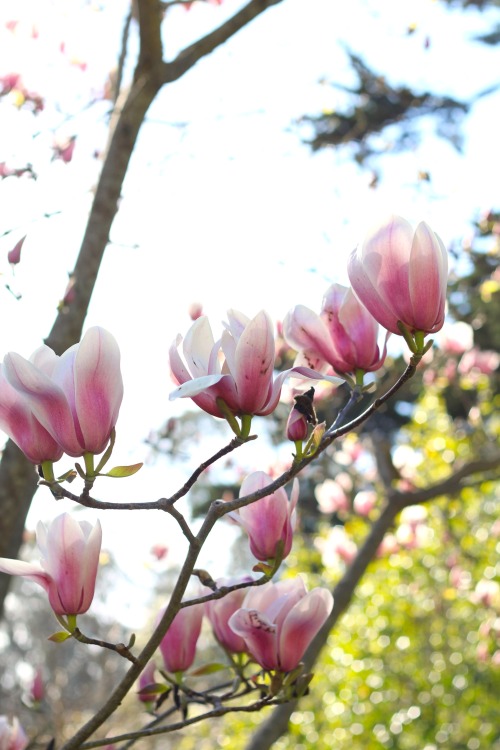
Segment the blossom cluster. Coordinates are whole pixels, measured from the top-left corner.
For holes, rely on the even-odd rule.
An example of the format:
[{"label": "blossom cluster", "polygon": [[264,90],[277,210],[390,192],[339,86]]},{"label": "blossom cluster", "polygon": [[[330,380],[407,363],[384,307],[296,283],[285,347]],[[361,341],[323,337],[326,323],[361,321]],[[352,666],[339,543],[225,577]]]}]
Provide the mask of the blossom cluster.
[{"label": "blossom cluster", "polygon": [[[177,336],[169,351],[171,373],[176,386],[170,398],[187,397],[212,416],[226,419],[241,442],[249,439],[252,416],[267,416],[276,409],[286,378],[339,383],[344,379],[354,388],[362,385],[364,373],[378,370],[384,364],[388,335],[401,334],[418,360],[425,352],[424,336],[438,332],[444,323],[447,258],[442,241],[424,222],[414,230],[404,219],[395,216],[371,232],[350,257],[348,271],[352,288],[334,284],[326,291],[320,315],[298,303],[283,320],[284,340],[298,352],[293,367],[275,374],[276,349],[272,321],[264,310],[251,319],[234,309],[229,311],[222,335],[215,340],[208,318],[199,311],[186,337]],[[230,654],[244,654],[266,672],[289,673],[297,669],[311,641],[328,620],[333,608],[333,596],[327,588],[317,587],[308,592],[300,576],[275,582],[270,580],[292,549],[299,499],[299,482],[294,478],[289,497],[282,485],[272,490],[272,476],[258,470],[248,475],[241,485],[239,506],[225,514],[246,532],[251,553],[259,563],[254,569],[265,573],[263,578],[218,579],[198,603],[183,602],[159,646],[167,673],[184,673],[193,662],[204,615],[209,619],[217,642]],[[52,465],[64,455],[85,460],[85,471],[76,465],[88,489],[111,453],[123,392],[118,343],[108,331],[96,326],[89,329],[80,342],[59,356],[46,345],[39,347],[28,360],[14,352],[7,353],[0,367],[0,427],[10,436],[32,463],[40,465],[45,482],[56,492]],[[39,523],[36,531],[41,563],[0,559],[0,571],[34,580],[46,590],[51,608],[70,636],[76,633],[75,617],[88,611],[94,595],[101,545],[101,527],[63,513],[47,527]],[[289,439],[300,445],[316,422],[311,389],[296,398],[286,430]],[[11,750],[24,750],[25,737],[18,724],[0,717],[0,745]],[[358,498],[358,513],[370,514],[373,497]],[[141,676],[141,689],[154,679],[152,662]],[[325,502],[330,510],[342,497],[333,498],[331,485]],[[380,342],[379,325],[386,329],[385,342]],[[96,469],[93,458],[104,452]]]}]

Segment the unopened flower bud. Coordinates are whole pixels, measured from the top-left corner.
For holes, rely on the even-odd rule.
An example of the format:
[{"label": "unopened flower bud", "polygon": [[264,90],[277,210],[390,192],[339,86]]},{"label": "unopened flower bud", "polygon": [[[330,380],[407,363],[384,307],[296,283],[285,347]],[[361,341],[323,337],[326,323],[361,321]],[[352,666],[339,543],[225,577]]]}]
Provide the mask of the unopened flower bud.
[{"label": "unopened flower bud", "polygon": [[294,442],[298,441],[302,441],[306,439],[308,434],[308,423],[305,415],[299,412],[294,405],[291,411],[287,422],[286,431],[287,439]]}]

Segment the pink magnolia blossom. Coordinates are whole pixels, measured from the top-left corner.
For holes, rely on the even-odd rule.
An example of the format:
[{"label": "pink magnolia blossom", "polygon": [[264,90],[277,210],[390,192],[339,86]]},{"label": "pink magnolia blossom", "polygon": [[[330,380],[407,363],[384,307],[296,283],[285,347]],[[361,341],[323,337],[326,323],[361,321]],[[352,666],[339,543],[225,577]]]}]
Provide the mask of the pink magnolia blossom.
[{"label": "pink magnolia blossom", "polygon": [[[299,493],[299,484],[296,478],[293,483],[290,501],[288,498],[285,489],[281,488],[253,503],[240,508],[237,511],[227,514],[234,520],[241,525],[248,534],[251,552],[257,560],[262,561],[273,560],[277,555],[277,547],[279,543],[283,543],[282,559],[286,558],[291,550],[296,522],[296,509]],[[249,475],[243,480],[240,491],[240,497],[246,496],[267,486],[273,481],[269,475],[260,470]]]},{"label": "pink magnolia blossom", "polygon": [[461,358],[458,367],[459,373],[463,375],[475,374],[479,374],[491,375],[498,367],[500,363],[500,356],[497,352],[490,350],[481,350],[474,348],[469,351],[465,352]]},{"label": "pink magnolia blossom", "polygon": [[[271,319],[265,311],[261,311],[251,320],[241,313],[231,309],[228,313],[228,320],[221,338],[215,342],[207,316],[202,316],[193,323],[183,342],[184,363],[177,349],[183,340],[180,334],[172,345],[169,354],[172,377],[180,386],[170,395],[170,399],[189,396],[200,408],[216,417],[225,417],[216,400],[221,398],[232,413],[238,416],[247,415],[267,415],[274,411],[278,403],[284,380],[290,376],[323,380],[322,374],[306,367],[295,367],[280,373],[273,381],[275,356],[274,334]],[[338,378],[328,378],[338,384]]]},{"label": "pink magnolia blossom", "polygon": [[[229,626],[228,622],[233,613],[243,606],[243,602],[247,594],[248,590],[243,588],[232,591],[222,598],[209,601],[205,603],[205,613],[212,627],[215,636],[218,642],[226,649],[232,653],[241,653],[246,651],[246,644],[242,637],[236,634]],[[220,588],[233,585],[237,583],[249,582],[252,580],[249,576],[242,578],[221,578],[216,581],[217,587]]]},{"label": "pink magnolia blossom", "polygon": [[0,558],[0,571],[12,575],[21,575],[36,582],[47,591],[50,605],[57,615],[75,615],[87,612],[93,599],[101,545],[101,527],[98,520],[94,527],[87,521],[76,521],[66,512],[54,519],[47,529],[40,521],[36,529],[37,543],[42,557],[41,564]]},{"label": "pink magnolia blossom", "polygon": [[28,739],[17,718],[15,717],[11,719],[4,715],[0,715],[0,750],[24,750],[28,744]]},{"label": "pink magnolia blossom", "polygon": [[105,449],[116,423],[123,394],[123,386],[120,368],[120,352],[114,337],[103,328],[93,327],[88,330],[80,343],[71,347],[60,357],[45,345],[36,350],[28,361],[13,351],[4,357],[4,376],[17,392],[33,415],[67,454],[74,457],[82,456],[85,452],[99,454]]},{"label": "pink magnolia blossom", "polygon": [[154,662],[150,661],[141,673],[138,682],[138,700],[147,704],[152,702],[156,699],[156,694],[148,691],[147,688],[149,688],[155,684],[155,675],[156,667]]},{"label": "pink magnolia blossom", "polygon": [[270,582],[262,586],[250,589],[243,603],[243,607],[235,612],[229,620],[229,626],[244,639],[248,651],[263,669],[288,672],[296,668],[310,643],[327,619],[333,607],[333,597],[326,588],[316,588],[308,593],[301,578],[297,577],[276,583]]},{"label": "pink magnolia blossom", "polygon": [[57,461],[63,456],[63,450],[56,441],[34,416],[31,408],[22,395],[17,392],[5,378],[4,368],[0,364],[0,427],[16,444],[30,461],[35,464],[41,464],[46,461]]},{"label": "pink magnolia blossom", "polygon": [[386,347],[381,354],[377,342],[379,328],[375,319],[359,301],[350,288],[334,283],[326,292],[323,302],[321,314],[318,315],[303,305],[297,305],[287,315],[283,323],[284,335],[287,342],[300,352],[295,365],[307,363],[311,367],[325,373],[331,368],[340,373],[351,373],[357,370],[372,371],[379,369],[383,364],[386,354]]},{"label": "pink magnolia blossom", "polygon": [[468,324],[462,321],[458,321],[444,326],[439,335],[438,339],[440,348],[447,354],[462,354],[473,347],[473,328]]},{"label": "pink magnolia blossom", "polygon": [[65,139],[55,143],[53,147],[53,153],[52,160],[61,159],[64,163],[68,163],[72,161],[74,151],[76,142],[76,136],[73,135]]},{"label": "pink magnolia blossom", "polygon": [[377,321],[390,332],[401,334],[397,324],[399,320],[412,332],[420,331],[432,334],[442,328],[444,322],[448,263],[446,250],[441,240],[425,222],[421,222],[414,231],[406,220],[398,216],[392,216],[388,221],[372,230],[351,255],[348,266],[349,279],[357,296]]},{"label": "pink magnolia blossom", "polygon": [[195,656],[197,642],[200,634],[204,608],[202,604],[197,604],[180,609],[175,616],[166,634],[159,645],[166,671],[173,673],[187,670],[193,663]]},{"label": "pink magnolia blossom", "polygon": [[45,686],[43,676],[41,669],[37,669],[33,678],[30,689],[30,698],[35,704],[40,703],[43,699],[45,695]]},{"label": "pink magnolia blossom", "polygon": [[353,501],[353,507],[356,513],[362,516],[368,516],[376,505],[377,495],[375,491],[371,490],[365,490],[357,493]]}]

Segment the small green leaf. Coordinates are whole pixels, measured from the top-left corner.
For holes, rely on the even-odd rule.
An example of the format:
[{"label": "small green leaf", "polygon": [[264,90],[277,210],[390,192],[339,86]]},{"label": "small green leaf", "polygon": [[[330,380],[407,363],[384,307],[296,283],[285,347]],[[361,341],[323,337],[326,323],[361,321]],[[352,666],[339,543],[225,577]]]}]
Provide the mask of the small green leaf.
[{"label": "small green leaf", "polygon": [[61,483],[66,481],[70,483],[76,478],[77,474],[77,472],[73,469],[71,469],[66,472],[57,478],[56,482]]},{"label": "small green leaf", "polygon": [[220,663],[210,663],[189,672],[189,676],[201,676],[210,674],[224,670],[228,669],[228,665]]},{"label": "small green leaf", "polygon": [[253,566],[252,571],[256,572],[260,572],[264,574],[265,575],[270,575],[273,571],[273,566],[267,564],[263,562],[260,562]]},{"label": "small green leaf", "polygon": [[72,637],[72,634],[68,632],[64,631],[58,631],[49,637],[48,640],[56,643],[60,643]]},{"label": "small green leaf", "polygon": [[75,467],[80,477],[85,480],[86,479],[86,475],[84,470],[83,469],[80,464],[76,463],[75,462]]},{"label": "small green leaf", "polygon": [[125,466],[119,466],[115,467],[105,474],[100,474],[100,476],[106,476],[116,478],[122,478],[130,476],[138,472],[143,465],[143,463],[133,464],[135,465]]}]

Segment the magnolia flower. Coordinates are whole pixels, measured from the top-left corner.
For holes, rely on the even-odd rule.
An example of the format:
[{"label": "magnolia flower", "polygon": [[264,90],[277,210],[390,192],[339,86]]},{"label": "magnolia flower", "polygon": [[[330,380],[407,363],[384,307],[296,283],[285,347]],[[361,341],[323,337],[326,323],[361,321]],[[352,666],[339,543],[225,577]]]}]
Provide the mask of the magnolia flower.
[{"label": "magnolia flower", "polygon": [[36,704],[40,703],[43,699],[45,695],[45,685],[43,677],[42,669],[37,669],[34,675],[30,688],[29,696],[32,702]]},{"label": "magnolia flower", "polygon": [[[13,351],[5,356],[3,368],[6,380],[17,392],[24,405],[66,453],[74,458],[86,453],[99,454],[105,449],[116,423],[123,395],[123,386],[120,368],[120,353],[114,337],[102,328],[94,327],[88,330],[80,343],[71,347],[60,357],[45,345],[36,350],[28,361]],[[0,388],[0,410],[2,405],[2,392]]]},{"label": "magnolia flower", "polygon": [[[160,649],[166,670],[171,673],[187,670],[192,664],[195,658],[196,646],[201,630],[203,611],[203,604],[196,604],[180,609],[175,616],[160,644]],[[157,618],[159,622],[163,613]]]},{"label": "magnolia flower", "polygon": [[16,444],[30,461],[35,464],[41,464],[46,461],[57,461],[63,456],[63,450],[56,441],[34,416],[30,406],[21,394],[6,381],[4,368],[0,364],[0,427]]},{"label": "magnolia flower", "polygon": [[[207,316],[202,316],[193,323],[183,342],[184,363],[177,350],[183,339],[179,334],[171,347],[169,354],[172,377],[180,385],[169,398],[190,397],[203,410],[217,417],[225,417],[217,401],[221,398],[234,415],[267,415],[274,411],[278,403],[284,380],[290,376],[317,379],[324,379],[323,375],[306,367],[295,367],[280,373],[273,381],[275,354],[274,334],[271,319],[265,311],[261,311],[251,320],[241,313],[230,309],[224,331],[219,341],[215,341]],[[336,383],[341,382],[336,378],[327,378]]]},{"label": "magnolia flower", "polygon": [[263,669],[288,672],[296,668],[303,656],[307,647],[327,619],[333,607],[333,597],[326,588],[316,588],[308,593],[301,578],[297,577],[276,583],[271,582],[255,588],[250,589],[243,603],[243,607],[234,613],[229,620],[229,627],[244,639],[248,651]]},{"label": "magnolia flower", "polygon": [[382,367],[386,354],[386,347],[381,354],[377,342],[379,328],[375,319],[355,296],[350,288],[334,283],[326,292],[323,302],[321,316],[303,305],[297,305],[287,315],[283,323],[284,336],[289,344],[300,352],[294,364],[307,364],[316,370],[325,372],[332,368],[339,373],[352,373],[358,370],[373,371]]},{"label": "magnolia flower", "polygon": [[101,545],[101,527],[98,520],[94,527],[87,521],[76,521],[67,512],[54,519],[47,529],[40,521],[36,530],[37,544],[42,557],[41,564],[0,558],[0,571],[12,575],[20,575],[36,582],[47,591],[50,605],[57,615],[75,615],[87,612],[93,599]]},{"label": "magnolia flower", "polygon": [[[241,588],[243,589],[237,589],[227,594],[222,598],[210,600],[205,603],[205,613],[211,625],[217,640],[224,648],[233,653],[241,653],[246,651],[246,646],[245,641],[230,628],[228,622],[232,614],[243,606],[243,602],[249,589]],[[252,580],[249,576],[242,578],[225,578],[217,579],[216,584],[219,589],[225,586],[230,586],[238,583],[249,582]]]},{"label": "magnolia flower", "polygon": [[154,662],[150,661],[141,673],[138,682],[138,700],[147,704],[154,702],[157,697],[157,693],[154,693],[152,689],[155,684],[155,675],[156,667]]},{"label": "magnolia flower", "polygon": [[28,744],[28,739],[17,718],[15,717],[11,719],[4,715],[0,715],[0,750],[24,750]]},{"label": "magnolia flower", "polygon": [[[299,494],[299,484],[296,478],[293,483],[290,502],[288,498],[285,489],[281,488],[257,501],[228,514],[234,520],[241,525],[248,534],[251,553],[260,561],[276,559],[278,543],[283,543],[281,558],[286,558],[291,550],[296,520],[296,506]],[[264,488],[272,482],[272,478],[264,472],[258,471],[249,475],[243,480],[240,491],[240,498]]]},{"label": "magnolia flower", "polygon": [[414,231],[406,220],[398,216],[392,216],[388,221],[372,230],[351,255],[348,265],[349,279],[356,294],[375,319],[387,330],[397,334],[401,334],[397,324],[401,322],[412,332],[434,333],[442,328],[444,322],[447,278],[447,252],[441,240],[425,222],[421,222]]}]

